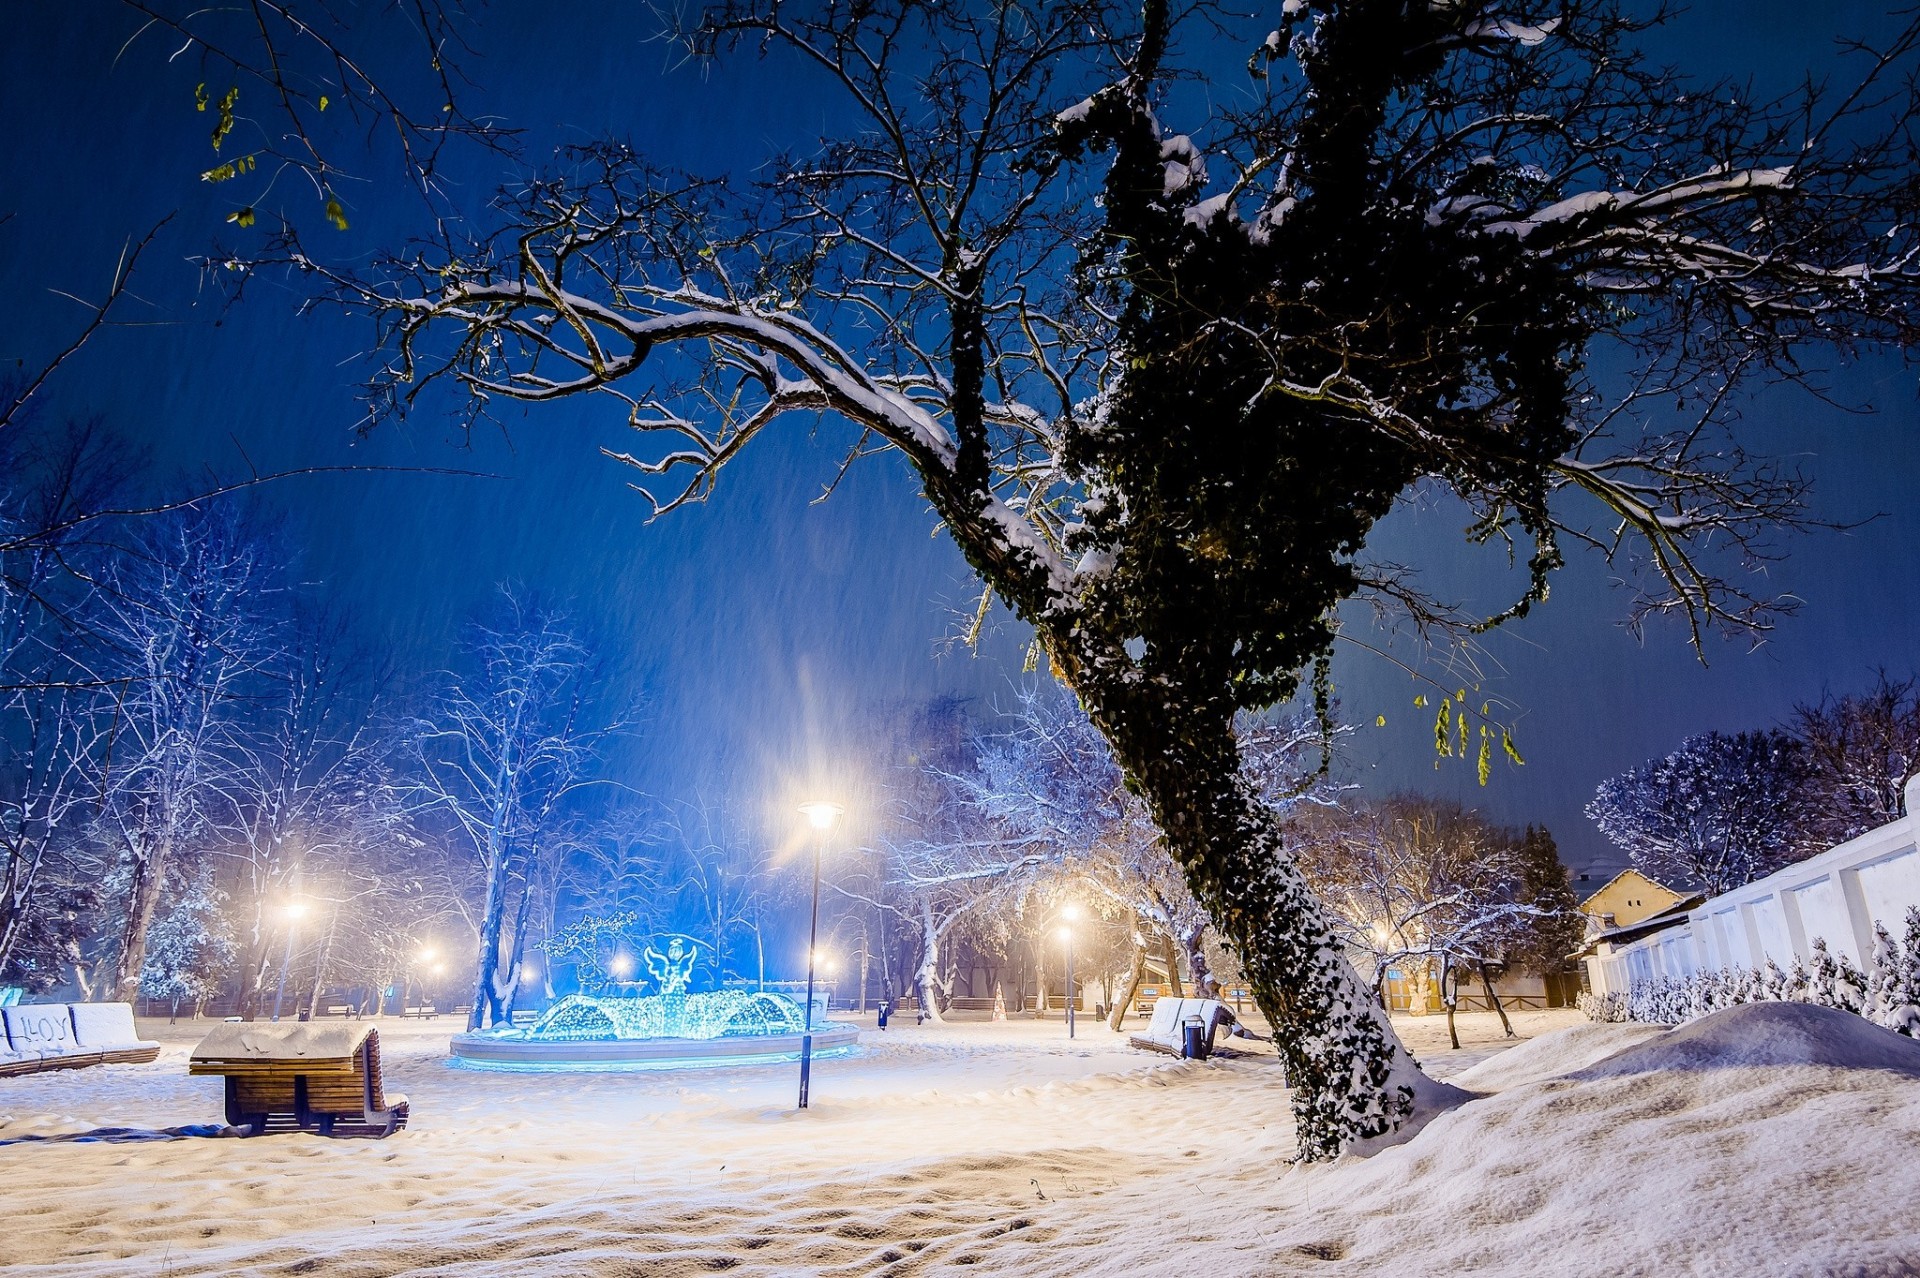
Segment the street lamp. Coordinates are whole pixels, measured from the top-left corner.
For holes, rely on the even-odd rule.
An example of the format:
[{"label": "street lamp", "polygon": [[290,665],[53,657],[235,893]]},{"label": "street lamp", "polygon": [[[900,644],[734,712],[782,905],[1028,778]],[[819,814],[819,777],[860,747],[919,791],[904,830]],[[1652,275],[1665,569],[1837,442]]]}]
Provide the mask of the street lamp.
[{"label": "street lamp", "polygon": [[1060,928],[1060,934],[1067,947],[1066,976],[1066,1017],[1070,1040],[1076,1036],[1076,1002],[1074,984],[1074,933],[1072,925],[1079,917],[1079,907],[1069,904],[1061,912],[1066,924]]},{"label": "street lamp", "polygon": [[821,800],[801,804],[799,809],[815,832],[808,960],[808,971],[798,1099],[798,1109],[808,1108],[812,1046],[813,1041],[812,1026],[817,940],[818,910],[822,853],[828,832],[843,810],[839,805]]},{"label": "street lamp", "polygon": [[305,912],[305,903],[295,900],[281,906],[281,913],[286,922],[287,936],[283,961],[278,976],[271,1020],[277,1023],[280,1018],[286,976],[292,957],[298,920]]}]

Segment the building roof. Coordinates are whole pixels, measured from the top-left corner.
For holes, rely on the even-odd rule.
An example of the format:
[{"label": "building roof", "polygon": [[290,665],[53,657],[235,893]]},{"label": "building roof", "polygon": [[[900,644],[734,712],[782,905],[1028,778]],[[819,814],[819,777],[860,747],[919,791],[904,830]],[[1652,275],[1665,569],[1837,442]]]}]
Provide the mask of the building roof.
[{"label": "building roof", "polygon": [[1691,913],[1708,899],[1702,894],[1695,894],[1679,900],[1665,909],[1635,923],[1602,931],[1588,938],[1581,949],[1573,957],[1581,957],[1593,954],[1598,944],[1604,941],[1618,946],[1687,923]]},{"label": "building roof", "polygon": [[1673,889],[1649,877],[1637,869],[1629,868],[1619,872],[1580,902],[1579,907],[1583,913],[1588,912],[1587,907],[1592,901],[1614,885],[1629,876],[1637,878],[1652,887],[1677,898],[1681,895]]}]

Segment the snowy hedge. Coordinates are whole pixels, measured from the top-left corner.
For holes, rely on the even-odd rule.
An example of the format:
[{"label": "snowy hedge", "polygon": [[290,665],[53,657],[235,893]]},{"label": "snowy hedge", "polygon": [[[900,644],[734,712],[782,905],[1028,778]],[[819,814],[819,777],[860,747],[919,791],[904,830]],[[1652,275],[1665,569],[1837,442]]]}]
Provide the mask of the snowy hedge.
[{"label": "snowy hedge", "polygon": [[1878,1025],[1920,1039],[1920,907],[1908,908],[1903,946],[1876,922],[1874,952],[1867,972],[1862,972],[1844,955],[1835,958],[1822,938],[1814,940],[1810,965],[1797,959],[1789,970],[1769,960],[1764,968],[1725,968],[1635,983],[1627,993],[1580,994],[1577,1005],[1593,1021],[1678,1024],[1739,1004],[1767,1001],[1805,1002],[1857,1013]]}]

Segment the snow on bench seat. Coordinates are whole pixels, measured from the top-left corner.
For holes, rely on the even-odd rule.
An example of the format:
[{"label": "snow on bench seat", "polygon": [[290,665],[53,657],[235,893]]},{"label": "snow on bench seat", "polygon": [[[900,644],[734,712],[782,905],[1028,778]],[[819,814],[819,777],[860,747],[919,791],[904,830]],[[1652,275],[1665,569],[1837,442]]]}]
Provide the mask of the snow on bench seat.
[{"label": "snow on bench seat", "polygon": [[410,1107],[406,1096],[384,1094],[378,1031],[373,1025],[319,1026],[299,1023],[227,1023],[216,1027],[191,1053],[189,1074],[224,1076],[228,1124],[262,1135],[272,1124],[288,1122],[300,1129],[313,1128],[328,1136],[352,1130],[383,1137],[406,1125]]}]

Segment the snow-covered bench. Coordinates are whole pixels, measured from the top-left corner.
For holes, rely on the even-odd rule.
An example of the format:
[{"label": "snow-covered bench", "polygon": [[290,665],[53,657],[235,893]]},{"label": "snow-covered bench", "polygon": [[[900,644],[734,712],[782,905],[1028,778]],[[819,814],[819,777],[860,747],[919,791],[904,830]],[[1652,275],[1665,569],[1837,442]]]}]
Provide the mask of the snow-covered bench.
[{"label": "snow-covered bench", "polygon": [[310,1024],[229,1023],[218,1026],[192,1051],[189,1074],[225,1076],[225,1107],[228,1124],[263,1135],[271,1124],[318,1131],[324,1135],[367,1134],[381,1138],[406,1125],[410,1107],[406,1096],[384,1094],[378,1030],[369,1025],[321,1027]]},{"label": "snow-covered bench", "polygon": [[15,1075],[49,1070],[79,1068],[105,1063],[148,1063],[158,1058],[161,1044],[139,1039],[130,1003],[102,1004],[23,1004],[0,1008],[0,1024],[4,1024],[4,1040],[0,1040],[0,1075]]},{"label": "snow-covered bench", "polygon": [[1263,1038],[1240,1024],[1232,1011],[1218,1000],[1162,997],[1155,1002],[1151,1020],[1143,1032],[1129,1037],[1130,1046],[1165,1052],[1178,1056],[1186,1056],[1185,1028],[1189,1021],[1197,1021],[1201,1028],[1201,1056],[1211,1053],[1217,1031],[1224,1027],[1233,1035],[1256,1039]]}]

